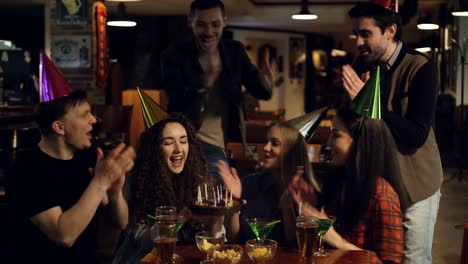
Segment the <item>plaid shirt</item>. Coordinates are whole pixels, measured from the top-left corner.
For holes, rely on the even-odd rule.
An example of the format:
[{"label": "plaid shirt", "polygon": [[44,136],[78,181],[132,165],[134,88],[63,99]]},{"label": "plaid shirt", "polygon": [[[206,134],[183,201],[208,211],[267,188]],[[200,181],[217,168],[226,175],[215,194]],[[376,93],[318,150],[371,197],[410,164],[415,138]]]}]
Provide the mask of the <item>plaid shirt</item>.
[{"label": "plaid shirt", "polygon": [[[380,177],[377,182],[375,195],[371,199],[367,210],[357,225],[350,230],[339,230],[338,232],[342,235],[344,239],[357,246],[364,249],[374,251],[380,260],[386,263],[401,263],[402,261],[404,236],[402,222],[402,214],[398,195],[389,183],[384,179]],[[373,258],[371,263],[380,263],[379,259]]]}]

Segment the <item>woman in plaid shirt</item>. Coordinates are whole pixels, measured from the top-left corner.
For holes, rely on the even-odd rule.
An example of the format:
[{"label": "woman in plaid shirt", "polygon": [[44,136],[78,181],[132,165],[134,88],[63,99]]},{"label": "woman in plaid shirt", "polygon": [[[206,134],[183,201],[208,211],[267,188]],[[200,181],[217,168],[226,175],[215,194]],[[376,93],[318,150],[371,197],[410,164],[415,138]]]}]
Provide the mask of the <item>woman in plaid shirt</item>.
[{"label": "woman in plaid shirt", "polygon": [[392,263],[402,263],[403,241],[402,211],[406,206],[406,193],[402,184],[395,152],[396,148],[389,130],[382,120],[359,116],[350,109],[344,108],[339,110],[332,123],[332,164],[341,167],[334,175],[330,175],[323,183],[323,195],[320,204],[310,205],[315,195],[310,187],[296,177],[289,189],[292,196],[296,203],[305,202],[306,206],[302,207],[303,214],[324,218],[329,214],[336,217],[335,225],[325,234],[325,241],[331,246],[335,248],[355,250],[362,249],[374,251],[378,258],[375,262]]}]

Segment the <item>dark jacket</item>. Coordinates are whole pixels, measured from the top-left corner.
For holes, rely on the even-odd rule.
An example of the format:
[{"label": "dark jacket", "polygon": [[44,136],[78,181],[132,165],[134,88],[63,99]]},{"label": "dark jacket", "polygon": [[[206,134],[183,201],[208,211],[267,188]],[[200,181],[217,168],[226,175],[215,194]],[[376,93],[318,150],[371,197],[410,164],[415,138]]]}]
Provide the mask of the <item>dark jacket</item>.
[{"label": "dark jacket", "polygon": [[[181,43],[173,46],[164,51],[161,56],[161,63],[163,88],[169,97],[168,112],[182,112],[192,121],[197,130],[201,127],[203,120],[201,121],[202,113],[206,107],[206,92],[202,87],[202,78],[204,71],[198,59],[198,52],[195,40]],[[234,141],[245,140],[245,127],[243,114],[241,110],[242,90],[240,85],[244,85],[248,92],[258,99],[270,99],[272,92],[270,87],[264,87],[261,82],[259,77],[259,73],[255,65],[253,65],[247,55],[243,46],[240,42],[232,40],[220,40],[219,48],[223,69],[219,79],[219,84],[222,89],[222,95],[229,99],[229,120],[227,133],[225,132],[225,142],[230,141]]]}]

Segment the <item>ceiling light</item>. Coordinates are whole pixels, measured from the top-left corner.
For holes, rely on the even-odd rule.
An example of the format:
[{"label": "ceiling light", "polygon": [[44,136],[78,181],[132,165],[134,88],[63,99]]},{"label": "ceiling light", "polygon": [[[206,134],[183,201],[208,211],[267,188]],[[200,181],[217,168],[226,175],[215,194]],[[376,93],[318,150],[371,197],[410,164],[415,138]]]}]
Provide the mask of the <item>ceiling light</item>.
[{"label": "ceiling light", "polygon": [[455,9],[452,13],[453,16],[468,16],[468,2],[467,4],[466,0],[459,0],[459,5],[458,9]]},{"label": "ceiling light", "polygon": [[419,18],[418,21],[417,28],[423,30],[435,30],[439,29],[439,25],[434,23],[433,23],[431,14],[429,12],[424,16]]},{"label": "ceiling light", "polygon": [[416,48],[415,50],[420,52],[423,53],[430,52],[432,50],[431,47],[419,47],[421,48]]},{"label": "ceiling light", "polygon": [[455,16],[468,16],[468,11],[456,11],[452,12],[452,15]]},{"label": "ceiling light", "polygon": [[135,21],[128,19],[128,18],[125,11],[125,7],[124,3],[120,2],[118,5],[117,10],[117,14],[116,18],[108,21],[107,24],[108,26],[123,27],[132,27],[136,26],[137,23]]},{"label": "ceiling light", "polygon": [[346,54],[346,51],[337,49],[332,49],[331,52],[331,56],[334,57],[342,57],[346,56],[347,52]]},{"label": "ceiling light", "polygon": [[292,19],[299,20],[313,20],[318,18],[318,16],[314,14],[310,13],[310,12],[308,9],[308,1],[306,0],[302,0],[300,13],[292,15]]},{"label": "ceiling light", "polygon": [[420,23],[417,25],[418,29],[425,30],[435,30],[439,29],[439,25],[432,23]]}]

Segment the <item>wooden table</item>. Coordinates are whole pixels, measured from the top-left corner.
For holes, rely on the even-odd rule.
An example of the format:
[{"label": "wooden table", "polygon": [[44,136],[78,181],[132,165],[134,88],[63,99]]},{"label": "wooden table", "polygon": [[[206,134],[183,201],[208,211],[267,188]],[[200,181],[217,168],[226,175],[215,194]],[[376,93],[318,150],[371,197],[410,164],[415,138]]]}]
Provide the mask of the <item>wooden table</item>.
[{"label": "wooden table", "polygon": [[[318,257],[307,259],[301,259],[297,250],[287,248],[279,247],[273,260],[269,261],[268,264],[293,264],[297,263],[312,264],[349,264],[353,263],[360,264],[368,264],[373,263],[372,258],[375,254],[369,251],[361,250],[357,251],[343,250],[326,250],[331,254],[327,257]],[[198,263],[205,258],[205,254],[201,253],[195,245],[176,245],[176,253],[182,257],[182,260],[177,262],[183,264]],[[153,264],[157,263],[157,257],[152,253],[150,253],[141,260],[139,264]],[[240,264],[254,264],[248,257],[244,246],[244,252]]]}]

